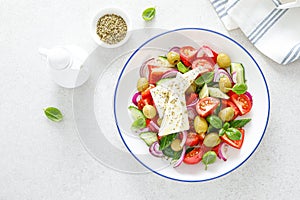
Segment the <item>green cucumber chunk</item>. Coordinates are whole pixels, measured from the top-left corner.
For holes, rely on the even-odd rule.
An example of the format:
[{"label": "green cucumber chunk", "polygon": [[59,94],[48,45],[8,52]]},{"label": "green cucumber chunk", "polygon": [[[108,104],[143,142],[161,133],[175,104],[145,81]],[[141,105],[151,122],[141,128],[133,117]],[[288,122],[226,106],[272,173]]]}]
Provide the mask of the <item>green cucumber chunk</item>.
[{"label": "green cucumber chunk", "polygon": [[177,67],[178,71],[182,72],[180,73],[185,73],[189,71],[189,68],[185,66],[182,62],[178,62],[180,63],[177,63]]},{"label": "green cucumber chunk", "polygon": [[129,106],[128,108],[131,114],[131,115],[135,121],[140,118],[146,119],[144,118],[146,118],[141,110],[140,111],[137,107],[133,106]]},{"label": "green cucumber chunk", "polygon": [[232,74],[233,81],[237,83],[238,84],[246,83],[245,82],[245,71],[244,66],[240,63],[231,63],[230,70],[231,76]]},{"label": "green cucumber chunk", "polygon": [[149,146],[155,142],[158,141],[157,134],[158,133],[147,131],[149,132],[143,132],[139,134],[139,137]]},{"label": "green cucumber chunk", "polygon": [[208,86],[209,95],[212,97],[220,98],[225,99],[229,99],[229,96],[221,91],[219,88],[209,87]]}]

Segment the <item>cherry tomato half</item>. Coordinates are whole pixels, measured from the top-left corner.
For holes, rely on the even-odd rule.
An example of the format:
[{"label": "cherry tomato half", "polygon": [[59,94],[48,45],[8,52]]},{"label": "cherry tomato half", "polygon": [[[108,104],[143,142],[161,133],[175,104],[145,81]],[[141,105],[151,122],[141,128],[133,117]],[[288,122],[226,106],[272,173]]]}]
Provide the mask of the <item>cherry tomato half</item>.
[{"label": "cherry tomato half", "polygon": [[220,137],[222,141],[223,141],[229,145],[235,148],[240,149],[242,146],[244,139],[244,133],[245,133],[244,129],[240,128],[238,130],[240,131],[242,135],[240,140],[232,140],[227,137],[225,133],[224,135]]},{"label": "cherry tomato half", "polygon": [[186,105],[188,105],[195,101],[196,101],[197,97],[198,99],[198,94],[193,92],[191,93],[190,94],[186,96]]},{"label": "cherry tomato half", "polygon": [[187,164],[195,164],[199,163],[202,159],[202,154],[203,156],[202,149],[200,148],[194,148],[193,150],[188,153],[184,156],[183,162]]},{"label": "cherry tomato half", "polygon": [[214,63],[212,59],[213,58],[207,57],[203,57],[201,58],[197,58],[197,59],[193,61],[192,65],[192,69],[194,69],[200,66],[205,67],[203,68],[207,69],[207,72],[212,71],[213,71],[215,63],[214,65]]},{"label": "cherry tomato half", "polygon": [[190,146],[194,146],[198,145],[200,141],[200,137],[197,133],[193,132],[189,132],[187,135],[187,139],[185,143],[185,145]]},{"label": "cherry tomato half", "polygon": [[239,95],[234,93],[230,97],[231,101],[237,106],[239,110],[241,115],[244,115],[250,111],[252,107],[252,103],[250,99],[247,95],[243,94]]},{"label": "cherry tomato half", "polygon": [[220,103],[221,102],[217,99],[212,97],[208,97],[201,99],[196,105],[196,110],[198,114],[202,117],[206,117],[214,112],[214,111]]},{"label": "cherry tomato half", "polygon": [[184,65],[188,67],[191,66],[191,65],[193,61],[196,57],[197,51],[196,49],[190,46],[185,46],[181,48],[180,49],[180,59]]}]

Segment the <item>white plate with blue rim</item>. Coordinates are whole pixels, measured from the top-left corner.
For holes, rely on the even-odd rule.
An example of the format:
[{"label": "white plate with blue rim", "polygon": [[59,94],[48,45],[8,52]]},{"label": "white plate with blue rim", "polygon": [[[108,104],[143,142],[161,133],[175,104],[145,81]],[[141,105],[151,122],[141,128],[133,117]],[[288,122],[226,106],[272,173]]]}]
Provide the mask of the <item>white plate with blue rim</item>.
[{"label": "white plate with blue rim", "polygon": [[[165,32],[151,38],[145,42],[133,52],[121,71],[116,85],[114,97],[114,110],[115,122],[122,141],[128,150],[137,161],[146,168],[156,174],[169,179],[186,182],[201,182],[215,179],[229,174],[245,163],[253,154],[261,142],[266,131],[270,112],[270,98],[267,83],[262,71],[256,61],[244,47],[231,38],[215,31],[198,28],[183,28]],[[136,90],[136,83],[140,76],[139,72],[141,64],[149,58],[166,54],[171,47],[176,46],[193,46],[195,47],[205,45],[209,46],[217,52],[224,52],[230,56],[232,61],[242,63],[245,68],[246,77],[248,89],[251,93],[253,97],[253,105],[251,111],[242,118],[251,118],[251,122],[245,127],[245,138],[241,149],[229,148],[227,152],[228,159],[225,161],[218,159],[205,170],[205,165],[201,162],[194,165],[190,165],[183,163],[179,166],[174,168],[170,161],[163,158],[159,158],[152,156],[149,152],[149,148],[131,129],[132,119],[128,111],[128,107],[131,103],[132,96]]]}]

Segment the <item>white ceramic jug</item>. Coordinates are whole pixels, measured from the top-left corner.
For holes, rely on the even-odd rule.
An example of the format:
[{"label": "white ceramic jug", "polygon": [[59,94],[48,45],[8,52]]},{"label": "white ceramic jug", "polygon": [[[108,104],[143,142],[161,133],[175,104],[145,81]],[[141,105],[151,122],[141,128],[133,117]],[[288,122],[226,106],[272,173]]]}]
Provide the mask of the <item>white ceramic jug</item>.
[{"label": "white ceramic jug", "polygon": [[88,55],[84,50],[76,46],[72,45],[66,46],[60,46],[49,49],[41,48],[39,49],[39,53],[45,58],[48,66],[50,70],[53,80],[59,85],[66,88],[73,88],[77,87],[81,85],[88,80],[90,73],[88,67],[83,65],[83,64],[86,59]]}]

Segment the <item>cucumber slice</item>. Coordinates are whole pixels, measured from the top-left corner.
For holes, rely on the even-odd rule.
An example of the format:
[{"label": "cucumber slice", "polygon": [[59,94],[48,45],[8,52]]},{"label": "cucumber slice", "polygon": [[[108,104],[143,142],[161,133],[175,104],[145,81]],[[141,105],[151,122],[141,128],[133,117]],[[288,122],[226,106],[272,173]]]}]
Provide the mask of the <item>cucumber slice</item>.
[{"label": "cucumber slice", "polygon": [[146,119],[144,118],[140,118],[136,119],[133,123],[132,122],[131,129],[135,131],[136,130],[138,130],[146,127]]},{"label": "cucumber slice", "polygon": [[155,85],[160,85],[172,79],[173,78],[163,78],[165,79],[161,79],[155,83],[157,84]]},{"label": "cucumber slice", "polygon": [[205,83],[201,90],[199,94],[199,98],[201,99],[209,96],[209,91],[206,83]]},{"label": "cucumber slice", "polygon": [[229,96],[221,91],[219,88],[208,87],[209,95],[213,97],[225,99],[229,99]]},{"label": "cucumber slice", "polygon": [[244,66],[240,63],[231,63],[230,70],[230,72],[232,76],[234,82],[238,84],[246,83],[245,82],[245,73]]},{"label": "cucumber slice", "polygon": [[140,111],[137,107],[133,106],[129,106],[128,108],[131,113],[131,115],[135,121],[140,118],[146,119],[144,118],[146,118],[141,110]]},{"label": "cucumber slice", "polygon": [[157,134],[158,133],[152,132],[143,132],[139,134],[139,137],[149,146],[153,143],[157,141],[158,141]]}]

